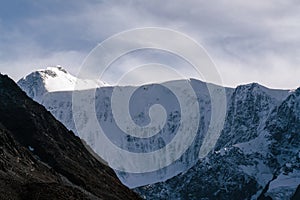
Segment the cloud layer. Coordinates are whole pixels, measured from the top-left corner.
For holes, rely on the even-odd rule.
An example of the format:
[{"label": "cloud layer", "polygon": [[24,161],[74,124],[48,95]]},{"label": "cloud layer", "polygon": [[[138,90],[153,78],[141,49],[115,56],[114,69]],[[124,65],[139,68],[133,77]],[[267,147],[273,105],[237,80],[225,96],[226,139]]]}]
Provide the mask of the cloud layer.
[{"label": "cloud layer", "polygon": [[43,1],[43,3],[34,0],[20,1],[11,0],[2,2],[0,8],[0,69],[2,73],[7,73],[16,80],[25,75],[31,71],[51,65],[59,64],[65,66],[72,73],[76,74],[84,58],[98,43],[114,34],[127,29],[152,26],[165,27],[180,31],[192,37],[204,46],[216,64],[225,86],[233,86],[250,82],[257,82],[273,88],[295,88],[300,86],[300,4],[295,0],[283,0],[273,1],[269,0],[248,2],[235,0],[231,1],[219,0],[220,1],[172,0],[160,1],[156,0],[146,1],[136,0],[126,1],[98,1],[94,0],[86,1]]}]

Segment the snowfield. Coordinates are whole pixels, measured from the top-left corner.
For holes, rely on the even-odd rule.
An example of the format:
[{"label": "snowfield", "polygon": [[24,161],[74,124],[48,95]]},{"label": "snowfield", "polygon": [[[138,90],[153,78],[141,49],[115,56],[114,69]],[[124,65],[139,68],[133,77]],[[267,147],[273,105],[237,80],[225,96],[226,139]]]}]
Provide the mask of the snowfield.
[{"label": "snowfield", "polygon": [[[200,115],[198,123],[187,123],[190,129],[197,127],[195,138],[183,155],[170,165],[152,172],[136,173],[116,172],[121,181],[128,186],[133,188],[148,199],[255,199],[268,196],[274,199],[291,199],[300,183],[300,88],[294,91],[269,89],[256,83],[238,86],[237,88],[224,88],[226,93],[226,114],[225,123],[215,146],[211,147],[209,153],[203,157],[199,158],[199,152],[211,123],[212,115],[212,102],[206,83],[192,79],[190,83],[197,97],[185,95],[187,106],[197,103]],[[79,124],[74,123],[72,100],[72,92],[75,90],[83,95],[82,108],[92,105],[96,113],[97,122],[102,125],[108,138],[121,148],[135,153],[152,152],[160,149],[172,141],[179,128],[181,117],[181,109],[174,100],[171,94],[153,84],[142,86],[110,86],[98,80],[86,80],[78,79],[67,72],[61,67],[52,67],[29,74],[18,82],[19,86],[32,98],[43,105],[60,121],[69,129],[86,141],[95,152],[100,151],[95,144],[99,139],[96,132],[98,126],[84,114],[77,116],[81,120]],[[149,138],[141,139],[125,135],[118,135],[118,129],[111,108],[112,91],[116,88],[121,91],[137,90],[143,88],[138,94],[131,117],[134,122],[143,126],[149,124],[149,110],[154,100],[165,109],[163,131]],[[182,87],[185,80],[179,80],[171,82],[184,94]],[[142,164],[146,166],[158,160],[151,160]],[[87,134],[81,135],[77,130],[83,130]],[[120,103],[120,107],[129,107],[124,103]],[[173,152],[165,152],[176,155],[176,147]],[[153,129],[154,133],[160,130]],[[80,86],[75,88],[76,83]],[[213,86],[217,90],[218,86]],[[193,117],[188,120],[193,121]]]}]

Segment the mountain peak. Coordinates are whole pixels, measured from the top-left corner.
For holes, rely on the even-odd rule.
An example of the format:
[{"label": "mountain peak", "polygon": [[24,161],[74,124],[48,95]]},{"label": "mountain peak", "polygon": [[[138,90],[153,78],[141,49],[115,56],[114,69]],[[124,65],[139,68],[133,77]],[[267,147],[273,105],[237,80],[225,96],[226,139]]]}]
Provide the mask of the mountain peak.
[{"label": "mountain peak", "polygon": [[55,77],[61,74],[69,74],[64,68],[59,65],[55,66],[48,67],[45,69],[41,69],[36,72],[38,72],[43,74],[47,76],[47,75],[51,77]]},{"label": "mountain peak", "polygon": [[254,82],[253,83],[249,83],[244,85],[240,85],[236,88],[242,90],[250,90],[252,91],[254,89],[261,89],[264,87],[258,83]]},{"label": "mountain peak", "polygon": [[41,69],[37,70],[36,72],[51,76],[52,77],[53,77],[64,74],[65,75],[70,74],[65,68],[60,65],[54,65],[56,66],[51,66]]},{"label": "mountain peak", "polygon": [[27,93],[27,95],[36,100],[37,100],[47,92],[69,91],[78,90],[83,90],[97,88],[108,85],[102,81],[98,80],[94,80],[80,79],[74,76],[69,73],[60,65],[55,66],[48,67],[45,69],[41,69],[31,73],[18,81],[18,85]]},{"label": "mountain peak", "polygon": [[52,70],[53,71],[58,70],[67,74],[69,73],[60,65],[55,65],[57,66],[52,66],[45,68],[48,70]]},{"label": "mountain peak", "polygon": [[269,96],[279,102],[283,101],[289,94],[289,91],[287,90],[275,89],[271,89],[257,83],[253,82],[254,83],[251,83],[243,85],[239,85],[236,89],[236,94],[237,92],[240,96],[242,93],[246,93],[254,95],[260,94],[265,96],[265,95]]}]

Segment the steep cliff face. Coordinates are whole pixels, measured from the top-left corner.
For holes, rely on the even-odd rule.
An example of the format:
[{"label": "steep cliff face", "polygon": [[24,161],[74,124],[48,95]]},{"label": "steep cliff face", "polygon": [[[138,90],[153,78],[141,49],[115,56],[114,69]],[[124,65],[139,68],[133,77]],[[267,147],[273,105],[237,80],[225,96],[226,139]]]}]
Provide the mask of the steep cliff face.
[{"label": "steep cliff face", "polygon": [[237,143],[241,143],[255,138],[258,136],[258,132],[265,127],[264,126],[265,122],[269,114],[274,108],[277,105],[282,102],[287,95],[287,91],[276,90],[272,90],[255,83],[251,84],[238,86],[235,90],[229,101],[226,122],[222,133],[222,137],[218,141],[216,148],[220,148],[226,146],[226,145],[230,146]]},{"label": "steep cliff face", "polygon": [[[234,115],[233,114],[238,107],[234,106],[229,107],[228,113],[224,129],[218,142],[218,146],[216,150],[200,161],[188,171],[164,182],[138,188],[135,190],[144,195],[149,199],[154,199],[162,197],[164,199],[279,199],[290,199],[300,194],[296,192],[300,184],[299,164],[300,159],[299,155],[300,151],[299,138],[300,138],[299,105],[300,101],[299,96],[299,89],[291,93],[284,99],[280,102],[278,96],[275,98],[265,93],[261,94],[254,94],[252,89],[247,89],[249,91],[238,96],[244,100],[239,103],[240,112]],[[237,88],[233,94],[232,99],[232,105],[236,100],[236,95],[240,88]]]},{"label": "steep cliff face", "polygon": [[9,191],[9,196],[1,192],[1,199],[4,198],[36,199],[40,198],[44,199],[51,198],[68,199],[72,198],[81,199],[122,199],[126,198],[139,199],[137,195],[131,191],[118,180],[114,172],[110,168],[96,160],[85,147],[79,138],[69,131],[58,121],[42,106],[32,100],[11,80],[6,76],[0,75],[0,114],[1,152],[0,162],[1,190]]},{"label": "steep cliff face", "polygon": [[266,123],[266,128],[269,133],[268,139],[272,141],[269,147],[270,151],[276,159],[277,170],[275,174],[273,179],[266,188],[267,190],[264,196],[269,196],[275,199],[284,199],[288,193],[291,197],[300,184],[300,88],[299,88],[294,92],[279,106],[274,109]]},{"label": "steep cliff face", "polygon": [[[186,94],[186,99],[190,99],[189,103],[198,103],[200,116],[199,125],[194,141],[182,156],[170,165],[154,172],[137,174],[116,171],[121,181],[131,187],[146,185],[135,190],[149,199],[250,199],[265,198],[269,197],[281,199],[288,199],[292,196],[300,182],[297,164],[299,160],[299,99],[298,95],[299,89],[293,92],[269,89],[256,83],[239,86],[235,89],[225,88],[227,103],[227,112],[223,129],[215,147],[205,158],[199,159],[198,154],[205,135],[210,125],[212,113],[212,101],[206,84],[198,80],[190,80],[196,95],[196,100]],[[177,123],[180,119],[180,110],[165,91],[158,92],[158,88],[154,83],[140,87],[144,89],[139,98],[148,101],[150,96],[160,97],[157,101],[167,109],[172,108],[172,112],[167,112],[166,131],[162,137],[142,143],[137,139],[120,135],[109,134],[111,141],[116,140],[119,146],[133,152],[150,152],[169,143],[179,127]],[[47,92],[38,101],[42,104],[60,121],[77,134],[72,111],[72,91],[59,91],[57,92]],[[114,118],[110,108],[112,89],[128,91],[139,87],[117,87],[101,87],[96,89],[94,95],[84,95],[82,106],[94,102],[90,99],[96,98],[95,107],[98,122],[107,126],[107,130],[118,130],[113,126]],[[140,115],[133,116],[133,120],[141,125],[149,120],[148,113],[144,112]],[[85,132],[93,132],[95,126],[83,117],[79,127],[86,127]],[[95,137],[84,137],[83,139],[93,148],[96,141]],[[174,82],[180,93],[185,93],[181,87],[184,82],[179,80]],[[137,110],[141,104],[136,104]],[[285,170],[289,169],[289,175]]]}]

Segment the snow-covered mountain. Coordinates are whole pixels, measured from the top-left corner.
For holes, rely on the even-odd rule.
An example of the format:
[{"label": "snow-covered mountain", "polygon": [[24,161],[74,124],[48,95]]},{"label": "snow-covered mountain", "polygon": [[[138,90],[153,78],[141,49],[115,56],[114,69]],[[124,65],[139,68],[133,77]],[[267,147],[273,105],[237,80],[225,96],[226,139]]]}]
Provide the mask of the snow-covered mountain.
[{"label": "snow-covered mountain", "polygon": [[59,66],[49,67],[33,72],[18,81],[18,85],[31,97],[36,100],[40,100],[45,93],[61,91],[68,91],[88,89],[95,88],[103,86],[107,86],[107,84],[101,81],[97,80],[86,80],[77,78],[69,73],[62,67],[58,65]]},{"label": "snow-covered mountain", "polygon": [[[116,129],[114,118],[111,109],[110,101],[114,87],[99,87],[96,91],[82,90],[83,98],[81,106],[90,105],[94,97],[97,99],[95,105],[98,121],[105,127],[107,127],[108,137],[112,140],[117,141],[118,145],[130,151],[136,152],[138,151],[149,152],[158,149],[172,139],[176,133],[175,129],[178,129],[180,118],[180,107],[175,104],[171,106],[173,107],[169,112],[164,134],[159,134],[153,137],[149,140],[137,140],[136,138],[125,135],[114,135]],[[136,173],[132,173],[116,172],[123,183],[130,187],[135,187],[167,180],[175,175],[185,171],[191,167],[196,163],[203,136],[206,132],[209,125],[211,114],[211,104],[208,90],[206,84],[196,80],[192,80],[191,85],[196,88],[195,92],[200,106],[199,110],[200,114],[199,130],[194,142],[188,150],[176,161],[170,165],[154,172]],[[19,86],[32,98],[43,105],[60,121],[68,128],[83,139],[97,152],[96,145],[96,134],[79,135],[78,128],[82,128],[80,132],[90,132],[94,133],[97,128],[95,123],[83,115],[80,123],[75,126],[72,110],[72,95],[73,91],[62,91],[63,89],[56,91],[51,91],[39,90],[39,88],[44,88],[45,83],[32,83],[30,76],[33,78],[36,72],[34,72],[18,82]],[[160,102],[164,107],[170,104],[169,92],[160,92],[154,83],[143,88],[145,92],[141,98],[144,99],[154,95],[150,92],[156,93],[155,96],[159,96]],[[127,87],[119,87],[119,89],[127,91],[137,89],[128,85]],[[146,121],[147,115],[142,116],[135,119],[142,121]],[[179,86],[185,82],[184,80],[174,82],[174,84]],[[27,91],[44,91],[38,95]],[[184,94],[185,92],[183,88],[179,87],[180,93]],[[187,99],[191,99],[192,103],[196,101],[186,95]],[[120,102],[120,106],[124,107],[124,103]],[[142,108],[150,106],[151,101],[148,106],[142,105]],[[229,95],[232,89],[228,89]],[[137,106],[141,102],[135,102]],[[193,118],[187,121],[193,122]],[[53,69],[48,68],[48,72]],[[54,71],[61,70],[55,68]]]},{"label": "snow-covered mountain", "polygon": [[299,193],[295,194],[297,187],[299,192],[300,178],[299,174],[300,160],[299,154],[300,152],[300,139],[299,95],[300,89],[293,92],[269,90],[257,84],[243,85],[236,88],[230,100],[226,122],[224,128],[216,146],[216,149],[186,172],[176,176],[164,182],[146,186],[135,189],[140,193],[144,195],[149,199],[240,199],[290,199],[296,194],[295,200],[299,198]]},{"label": "snow-covered mountain", "polygon": [[[170,165],[154,172],[139,173],[131,173],[117,172],[118,176],[122,182],[131,187],[146,185],[135,190],[149,199],[255,199],[259,198],[263,199],[269,197],[273,199],[290,199],[296,191],[297,187],[299,192],[300,178],[299,167],[300,159],[300,89],[293,91],[268,89],[256,83],[239,86],[235,88],[225,88],[227,103],[227,110],[225,123],[220,136],[214,148],[205,158],[199,159],[198,154],[205,135],[209,127],[212,115],[212,100],[206,83],[196,80],[190,80],[191,85],[196,94],[196,99],[186,95],[189,100],[188,104],[199,102],[199,128],[193,142],[183,155]],[[98,122],[110,132],[108,136],[112,141],[116,140],[119,146],[133,152],[151,152],[169,143],[176,133],[180,119],[180,107],[172,106],[177,104],[171,100],[169,92],[161,90],[155,83],[139,87],[101,87],[96,89],[94,94],[87,90],[81,91],[84,96],[82,106],[92,104],[95,96],[95,106]],[[113,89],[129,91],[142,88],[139,98],[146,102],[150,97],[155,96],[158,103],[167,108],[165,133],[146,141],[126,136],[115,136],[114,118],[110,108]],[[31,97],[43,105],[60,121],[68,128],[78,134],[74,121],[72,110],[72,90],[61,88],[54,90],[47,89],[46,81],[34,81],[34,72],[18,82],[21,88]],[[84,127],[85,132],[93,132],[95,128],[94,124],[82,115],[82,120],[77,128]],[[143,111],[132,118],[137,123],[143,124],[149,119]],[[89,137],[80,136],[97,152],[94,145],[98,138],[89,133]],[[183,79],[171,83],[178,87],[181,94],[185,92],[181,87],[184,83]],[[137,103],[136,109],[142,108],[147,112],[149,102],[145,105]],[[210,85],[216,91],[220,90],[219,86]],[[52,71],[61,70],[57,68]]]}]

